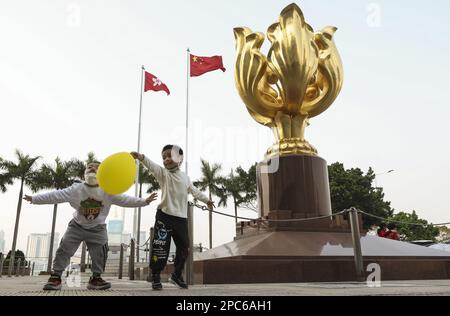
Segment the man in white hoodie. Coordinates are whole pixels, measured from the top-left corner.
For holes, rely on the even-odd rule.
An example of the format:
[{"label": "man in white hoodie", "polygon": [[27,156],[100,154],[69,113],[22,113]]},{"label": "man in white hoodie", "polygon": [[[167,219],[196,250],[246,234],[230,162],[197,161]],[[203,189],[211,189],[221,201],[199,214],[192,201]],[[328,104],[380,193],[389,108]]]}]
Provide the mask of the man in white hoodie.
[{"label": "man in white hoodie", "polygon": [[183,151],[179,146],[173,145],[165,145],[162,151],[163,167],[153,162],[142,154],[133,151],[131,155],[142,163],[156,179],[160,185],[162,193],[161,202],[158,206],[155,222],[155,226],[150,265],[152,272],[152,288],[155,290],[161,290],[160,273],[166,265],[169,253],[171,238],[173,238],[176,248],[176,254],[174,262],[174,272],[170,277],[169,281],[184,289],[189,288],[182,277],[182,273],[189,251],[189,242],[187,216],[188,197],[188,193],[192,194],[197,199],[207,204],[209,208],[214,207],[214,202],[210,201],[208,197],[199,191],[192,183],[188,176],[180,170],[180,166],[183,160]]},{"label": "man in white hoodie", "polygon": [[111,284],[100,277],[104,270],[107,258],[108,248],[108,236],[105,221],[109,213],[110,208],[112,204],[124,207],[141,207],[149,204],[156,199],[156,193],[152,194],[146,199],[137,198],[125,195],[110,195],[104,192],[98,185],[96,175],[100,162],[92,162],[87,165],[84,176],[85,180],[84,183],[76,183],[67,188],[33,196],[25,195],[24,199],[33,204],[56,204],[68,202],[76,210],[73,214],[73,218],[70,222],[57,250],[53,264],[53,270],[52,274],[43,290],[61,290],[61,276],[63,272],[70,263],[70,259],[79,247],[80,244],[83,240],[86,244],[92,259],[92,276],[89,281],[87,288],[89,289],[104,290],[110,288]]}]

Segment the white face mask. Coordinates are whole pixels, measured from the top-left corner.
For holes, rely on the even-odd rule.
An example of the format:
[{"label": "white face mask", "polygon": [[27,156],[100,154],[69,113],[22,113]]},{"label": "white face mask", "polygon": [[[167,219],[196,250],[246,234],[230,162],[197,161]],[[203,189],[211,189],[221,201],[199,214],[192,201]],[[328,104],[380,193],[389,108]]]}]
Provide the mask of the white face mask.
[{"label": "white face mask", "polygon": [[89,185],[94,186],[98,185],[97,179],[96,177],[96,173],[94,172],[86,172],[84,176],[85,180],[85,182]]}]

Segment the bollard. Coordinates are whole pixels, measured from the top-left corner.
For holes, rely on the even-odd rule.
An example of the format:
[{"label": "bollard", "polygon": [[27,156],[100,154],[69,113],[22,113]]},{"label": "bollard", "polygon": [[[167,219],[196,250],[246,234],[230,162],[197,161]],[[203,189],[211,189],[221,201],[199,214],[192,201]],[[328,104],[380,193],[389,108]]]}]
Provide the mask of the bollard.
[{"label": "bollard", "polygon": [[150,228],[150,232],[149,249],[149,258],[148,262],[150,262],[153,248],[154,232],[154,227],[152,227]]},{"label": "bollard", "polygon": [[34,276],[34,272],[35,262],[33,262],[32,266],[32,270],[31,275]]},{"label": "bollard", "polygon": [[2,254],[0,254],[0,278],[2,278],[3,271],[4,255]]},{"label": "bollard", "polygon": [[20,271],[21,258],[20,257],[17,261],[16,269],[15,274],[16,277],[19,277]]},{"label": "bollard", "polygon": [[150,242],[146,245],[145,252],[145,263],[149,263],[149,258],[150,246]]},{"label": "bollard", "polygon": [[26,260],[23,260],[22,265],[20,276],[21,274],[22,278],[25,274],[25,270],[27,262]]},{"label": "bollard", "polygon": [[364,281],[364,271],[363,258],[360,237],[359,222],[357,209],[351,207],[350,212],[350,220],[352,236],[353,245],[354,253],[354,258],[356,271],[356,275],[357,281],[361,282]]},{"label": "bollard", "polygon": [[154,227],[150,227],[149,237],[149,241],[147,255],[148,270],[147,282],[151,282],[152,280],[151,274],[150,263],[152,254],[154,235]]},{"label": "bollard", "polygon": [[130,248],[129,266],[129,280],[134,280],[134,269],[135,251],[135,240],[133,239],[131,239]]},{"label": "bollard", "polygon": [[123,266],[124,250],[124,246],[122,243],[120,246],[120,250],[119,267],[119,272],[118,279],[122,279],[123,271]]},{"label": "bollard", "polygon": [[69,276],[69,272],[72,266],[72,263],[70,264],[68,269],[66,269],[66,278],[70,277]]},{"label": "bollard", "polygon": [[194,258],[193,252],[194,254],[193,243],[193,204],[189,203],[188,204],[188,224],[189,246],[189,250],[188,257],[186,263],[186,281],[188,285],[193,285],[194,283],[194,263],[193,256]]}]

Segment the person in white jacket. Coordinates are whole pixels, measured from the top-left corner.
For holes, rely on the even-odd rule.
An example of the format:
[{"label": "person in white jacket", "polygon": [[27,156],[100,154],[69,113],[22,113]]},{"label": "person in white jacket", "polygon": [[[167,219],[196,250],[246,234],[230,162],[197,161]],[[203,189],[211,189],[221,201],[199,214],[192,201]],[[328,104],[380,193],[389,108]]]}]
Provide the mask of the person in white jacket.
[{"label": "person in white jacket", "polygon": [[125,195],[110,195],[104,192],[98,185],[96,175],[100,162],[93,162],[88,164],[84,174],[85,181],[82,183],[75,183],[71,186],[67,188],[33,196],[25,195],[24,199],[33,204],[56,204],[68,202],[76,210],[73,214],[73,218],[70,222],[57,250],[53,264],[53,272],[43,290],[61,290],[61,276],[63,272],[70,263],[70,259],[78,249],[83,240],[86,244],[92,259],[92,276],[89,281],[87,288],[90,289],[102,290],[110,288],[111,284],[100,277],[104,270],[107,258],[108,248],[108,238],[105,220],[108,216],[111,205],[117,205],[123,207],[141,207],[149,204],[156,199],[157,195],[155,192],[147,198],[137,198]]},{"label": "person in white jacket", "polygon": [[163,167],[153,162],[142,154],[135,152],[131,152],[131,155],[142,163],[156,179],[160,185],[162,193],[161,200],[156,215],[151,258],[150,263],[150,267],[152,271],[152,288],[155,290],[162,290],[162,285],[160,279],[160,273],[164,268],[167,262],[170,249],[171,238],[173,238],[176,248],[176,254],[174,262],[174,272],[168,280],[183,289],[189,288],[182,277],[182,273],[189,251],[189,242],[187,216],[188,194],[192,194],[195,198],[207,204],[211,210],[214,206],[214,202],[196,188],[186,174],[180,170],[180,166],[183,160],[183,151],[179,146],[173,145],[165,145],[162,151]]}]

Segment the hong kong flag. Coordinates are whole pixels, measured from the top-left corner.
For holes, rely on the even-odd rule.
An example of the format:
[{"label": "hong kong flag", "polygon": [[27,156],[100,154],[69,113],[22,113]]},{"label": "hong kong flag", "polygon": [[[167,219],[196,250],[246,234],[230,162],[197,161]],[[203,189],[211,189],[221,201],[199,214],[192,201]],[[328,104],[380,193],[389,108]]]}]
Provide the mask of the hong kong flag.
[{"label": "hong kong flag", "polygon": [[205,73],[219,69],[225,72],[226,70],[223,65],[222,56],[217,56],[207,57],[197,56],[190,54],[190,77],[194,77],[202,75]]},{"label": "hong kong flag", "polygon": [[145,74],[145,86],[144,91],[146,92],[150,90],[157,91],[164,91],[169,95],[170,95],[170,91],[168,88],[162,81],[152,74],[146,71]]}]

